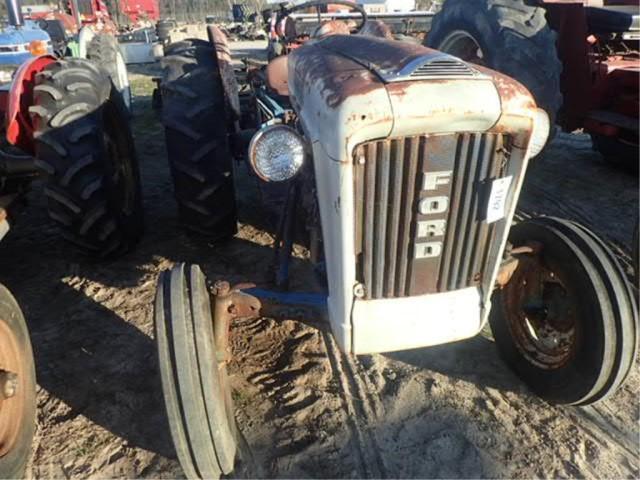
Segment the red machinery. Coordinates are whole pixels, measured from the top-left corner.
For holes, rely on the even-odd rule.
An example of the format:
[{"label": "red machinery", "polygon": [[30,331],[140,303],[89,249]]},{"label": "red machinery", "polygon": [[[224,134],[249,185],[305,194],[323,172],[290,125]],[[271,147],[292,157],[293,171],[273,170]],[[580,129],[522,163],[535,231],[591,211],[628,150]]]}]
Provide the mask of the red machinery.
[{"label": "red machinery", "polygon": [[118,11],[130,19],[130,23],[137,24],[144,20],[156,22],[160,19],[160,10],[158,0],[119,0]]},{"label": "red machinery", "polygon": [[592,135],[595,147],[606,156],[615,160],[623,157],[634,161],[637,167],[638,147],[638,116],[640,108],[639,86],[640,82],[640,6],[637,0],[588,0],[584,2],[546,1],[548,25],[558,34],[557,43],[558,56],[562,63],[561,85],[564,101],[559,120],[560,126],[569,131],[581,128]]},{"label": "red machinery", "polygon": [[438,14],[433,18],[432,27],[427,37],[427,45],[475,63],[479,63],[507,74],[523,83],[534,95],[537,102],[561,128],[567,131],[582,129],[593,137],[593,146],[608,159],[634,169],[638,169],[638,128],[640,64],[640,5],[638,0],[512,0],[508,2],[446,0]]}]

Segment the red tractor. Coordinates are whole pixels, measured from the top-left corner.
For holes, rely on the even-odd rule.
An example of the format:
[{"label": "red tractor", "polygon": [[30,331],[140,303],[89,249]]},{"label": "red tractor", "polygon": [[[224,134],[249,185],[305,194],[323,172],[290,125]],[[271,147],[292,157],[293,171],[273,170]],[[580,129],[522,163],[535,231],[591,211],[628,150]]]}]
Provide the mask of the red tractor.
[{"label": "red tractor", "polygon": [[561,0],[446,0],[433,20],[426,45],[475,63],[503,72],[523,83],[534,95],[537,101],[564,131],[583,129],[592,136],[594,148],[608,159],[638,171],[638,129],[640,66],[640,8],[637,0],[587,0],[583,1]]},{"label": "red tractor", "polygon": [[[109,72],[95,62],[99,58],[107,62],[110,42],[100,43],[95,60],[54,56],[50,43],[44,40],[29,40],[34,33],[43,34],[32,22],[25,24],[17,1],[7,0],[10,25],[1,31],[6,45],[0,53],[0,69],[8,73],[0,83],[0,112],[4,121],[0,141],[0,240],[5,236],[16,219],[16,211],[35,180],[43,180],[50,218],[59,225],[63,237],[84,251],[99,257],[112,257],[132,248],[142,234],[142,214],[139,175],[125,101]],[[6,288],[0,284],[0,478],[22,478],[29,458],[34,428],[36,399],[34,363],[26,323],[17,303]]]},{"label": "red tractor", "polygon": [[[4,120],[3,138],[0,144],[0,208],[11,222],[15,217],[11,208],[29,189],[34,180],[44,178],[50,218],[61,227],[63,236],[87,252],[106,257],[129,250],[141,235],[141,206],[139,177],[132,137],[128,124],[127,98],[118,87],[118,76],[111,73],[109,68],[117,64],[117,45],[113,37],[92,32],[94,36],[89,45],[92,49],[87,58],[59,57],[50,53],[22,57],[20,65],[8,64],[1,67],[12,68],[11,80],[0,84],[0,112]],[[12,34],[17,35],[26,29],[17,1],[7,0]]]}]

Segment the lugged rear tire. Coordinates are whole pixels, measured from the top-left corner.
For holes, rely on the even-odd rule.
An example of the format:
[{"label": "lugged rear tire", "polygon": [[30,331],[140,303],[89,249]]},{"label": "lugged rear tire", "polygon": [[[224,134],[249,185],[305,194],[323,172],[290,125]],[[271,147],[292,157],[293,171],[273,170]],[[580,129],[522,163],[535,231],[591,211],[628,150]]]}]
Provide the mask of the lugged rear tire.
[{"label": "lugged rear tire", "polygon": [[[553,124],[562,103],[562,96],[560,86],[560,77],[562,66],[556,51],[556,35],[547,24],[544,7],[527,0],[446,0],[439,13],[434,16],[431,27],[426,39],[426,46],[457,55],[446,45],[453,45],[451,40],[456,33],[463,32],[473,38],[480,47],[485,56],[484,64],[488,67],[510,76],[520,82],[530,90],[539,106],[547,112]],[[465,60],[470,60],[462,55],[458,55]]]},{"label": "lugged rear tire", "polygon": [[[509,283],[493,295],[490,323],[499,352],[506,362],[534,392],[550,403],[588,405],[608,398],[621,386],[633,366],[637,352],[638,336],[638,317],[637,306],[624,271],[611,251],[597,236],[584,227],[570,221],[549,217],[543,217],[518,224],[510,231],[510,241],[515,247],[534,244],[541,244],[540,262],[549,273],[544,273],[544,292],[537,298],[526,291],[534,285],[527,256],[522,254],[520,263]],[[564,350],[560,348],[563,335],[571,337]],[[571,329],[561,323],[574,318]],[[542,312],[543,318],[537,317]]]},{"label": "lugged rear tire", "polygon": [[199,39],[195,38],[187,38],[187,39],[172,43],[168,45],[164,48],[165,56],[172,55],[180,51],[188,50],[195,47],[198,48],[211,48],[211,43],[206,40]]},{"label": "lugged rear tire", "polygon": [[15,388],[13,396],[3,399],[0,403],[0,478],[7,479],[24,478],[26,467],[30,457],[33,437],[35,430],[36,402],[36,380],[33,354],[27,326],[23,315],[15,299],[5,287],[0,284],[0,368],[15,375]]},{"label": "lugged rear tire", "polygon": [[106,73],[89,61],[81,59],[67,59],[56,62],[37,75],[33,105],[30,112],[34,127],[35,153],[39,166],[48,174],[45,190],[49,215],[60,227],[64,237],[87,253],[100,257],[113,257],[130,250],[139,240],[143,231],[142,204],[139,170],[130,127],[119,98],[112,98],[112,84]]},{"label": "lugged rear tire", "polygon": [[112,35],[106,34],[97,34],[92,39],[87,49],[87,59],[107,71],[117,91],[121,97],[125,107],[129,113],[132,111],[132,92],[128,77],[126,64],[116,38]]},{"label": "lugged rear tire", "polygon": [[190,230],[207,236],[214,240],[223,240],[233,236],[237,231],[235,194],[233,182],[232,157],[227,136],[226,102],[213,46],[199,46],[177,50],[163,59],[162,102],[162,121],[164,126],[169,161],[174,184],[174,190],[182,222]]}]

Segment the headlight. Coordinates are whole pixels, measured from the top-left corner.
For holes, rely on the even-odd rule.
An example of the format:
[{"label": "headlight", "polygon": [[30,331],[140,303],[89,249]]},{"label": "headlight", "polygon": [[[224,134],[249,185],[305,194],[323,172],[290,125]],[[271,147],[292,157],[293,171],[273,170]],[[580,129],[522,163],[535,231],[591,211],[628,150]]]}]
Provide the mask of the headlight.
[{"label": "headlight", "polygon": [[253,169],[259,177],[266,181],[278,182],[287,180],[295,176],[300,169],[304,161],[306,152],[305,143],[302,137],[292,128],[284,125],[272,125],[262,129],[253,136],[249,148],[249,159]]},{"label": "headlight", "polygon": [[550,122],[547,113],[543,110],[538,108],[535,115],[533,129],[530,142],[529,151],[530,158],[537,156],[542,150],[546,144],[549,137],[550,129]]},{"label": "headlight", "polygon": [[4,84],[12,82],[13,75],[15,71],[17,68],[17,66],[10,65],[6,65],[4,66],[0,66],[0,84]]}]

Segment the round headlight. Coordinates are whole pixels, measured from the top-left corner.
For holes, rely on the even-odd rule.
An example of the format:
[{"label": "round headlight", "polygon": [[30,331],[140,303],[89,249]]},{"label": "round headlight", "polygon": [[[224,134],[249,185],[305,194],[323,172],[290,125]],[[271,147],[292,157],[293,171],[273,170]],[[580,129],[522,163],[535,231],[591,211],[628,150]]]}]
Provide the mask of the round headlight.
[{"label": "round headlight", "polygon": [[249,159],[252,166],[257,175],[264,180],[276,182],[288,180],[296,175],[302,166],[305,158],[305,141],[294,129],[285,125],[272,125],[262,129],[253,136],[249,148]]},{"label": "round headlight", "polygon": [[551,126],[547,113],[543,110],[538,108],[535,115],[533,129],[530,142],[529,151],[530,158],[537,156],[542,151],[548,140]]}]

